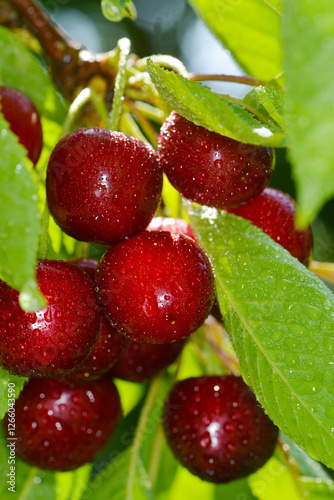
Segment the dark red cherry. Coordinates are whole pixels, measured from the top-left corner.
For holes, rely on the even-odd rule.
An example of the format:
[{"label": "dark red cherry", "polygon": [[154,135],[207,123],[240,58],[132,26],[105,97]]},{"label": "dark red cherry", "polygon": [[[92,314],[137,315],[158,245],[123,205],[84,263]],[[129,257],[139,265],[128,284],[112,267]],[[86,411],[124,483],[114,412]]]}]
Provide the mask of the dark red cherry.
[{"label": "dark red cherry", "polygon": [[[15,421],[16,452],[18,457],[32,465],[44,469],[49,469],[59,471],[66,471],[74,469],[92,460],[100,452],[119,424],[121,417],[121,409],[120,400],[116,387],[112,382],[105,379],[76,385],[68,384],[51,379],[31,379],[25,386],[15,404]],[[5,417],[4,426],[8,432],[8,421]]]},{"label": "dark red cherry", "polygon": [[43,133],[39,113],[32,101],[23,93],[15,89],[4,86],[0,86],[0,108],[13,133],[19,138],[19,142],[26,148],[30,160],[35,166],[39,158],[43,144]]},{"label": "dark red cherry", "polygon": [[27,313],[22,310],[18,301],[19,293],[4,282],[0,282],[0,361],[2,366],[9,371],[18,375],[35,377],[44,376],[53,377],[68,373],[88,356],[96,340],[98,324],[98,306],[96,294],[91,279],[75,266],[61,261],[41,260],[37,265],[37,280],[39,288],[45,297],[48,305],[34,313]]},{"label": "dark red cherry", "polygon": [[175,233],[183,234],[195,240],[194,233],[191,227],[185,220],[177,218],[163,217],[154,217],[151,222],[147,228],[148,231],[169,231]]},{"label": "dark red cherry", "polygon": [[[63,379],[67,381],[75,381],[79,382],[83,380],[94,380],[99,378],[110,370],[119,357],[125,346],[126,341],[125,336],[119,333],[116,329],[112,327],[110,323],[101,311],[99,319],[97,340],[89,356],[70,373]],[[83,270],[93,279],[99,260],[91,258],[74,259],[70,262]]]},{"label": "dark red cherry", "polygon": [[233,210],[229,211],[248,220],[253,224],[261,229],[273,239],[280,244],[302,263],[307,266],[309,263],[313,247],[313,240],[311,228],[308,227],[304,230],[298,230],[295,225],[296,211],[296,205],[293,199],[287,194],[272,188],[267,188],[248,204]]},{"label": "dark red cherry", "polygon": [[127,381],[140,383],[147,382],[161,371],[173,363],[185,345],[185,340],[174,342],[167,344],[148,344],[126,340],[126,346],[109,373],[111,377],[119,378]]},{"label": "dark red cherry", "polygon": [[197,126],[176,113],[172,112],[163,125],[158,140],[158,151],[162,167],[173,186],[185,197],[200,204],[218,208],[232,208],[248,202],[268,185],[273,173],[273,160],[272,153],[270,148],[245,144],[209,131],[202,127]]},{"label": "dark red cherry", "polygon": [[167,440],[175,456],[190,472],[204,480],[216,483],[224,483],[247,476],[262,467],[273,454],[278,435],[278,429],[260,407],[253,393],[240,377],[229,375],[227,376],[206,376],[187,379],[177,383],[167,398],[163,412],[163,425]]},{"label": "dark red cherry", "polygon": [[196,242],[184,235],[163,231],[145,231],[140,234],[123,242],[108,250],[100,262],[96,275],[96,281],[101,302],[104,308],[105,313],[115,328],[127,335],[132,340],[151,343],[167,343],[185,338],[199,328],[209,313],[214,299],[214,279],[211,265],[205,253]]},{"label": "dark red cherry", "polygon": [[114,244],[145,229],[151,220],[159,204],[162,187],[162,173],[157,154],[150,145],[120,133],[104,129],[87,128],[77,130],[64,137],[57,145],[51,155],[47,171],[47,197],[50,210],[55,220],[62,230],[76,239],[110,245]]}]

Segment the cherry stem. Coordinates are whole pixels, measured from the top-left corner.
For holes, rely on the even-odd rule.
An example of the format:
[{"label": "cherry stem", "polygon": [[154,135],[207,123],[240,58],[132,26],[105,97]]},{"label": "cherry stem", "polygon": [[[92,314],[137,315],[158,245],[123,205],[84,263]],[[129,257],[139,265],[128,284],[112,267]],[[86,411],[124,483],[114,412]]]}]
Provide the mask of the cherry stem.
[{"label": "cherry stem", "polygon": [[32,467],[29,473],[21,491],[19,498],[19,500],[26,500],[30,494],[31,487],[34,485],[33,481],[38,472],[39,469],[36,467]]},{"label": "cherry stem", "polygon": [[124,105],[125,109],[127,106],[130,111],[135,117],[137,119],[138,123],[153,147],[157,149],[157,133],[149,120],[144,116],[142,112],[138,110],[133,102],[129,99],[125,97]]},{"label": "cherry stem", "polygon": [[151,412],[155,407],[157,398],[161,389],[164,377],[163,373],[154,379],[151,384],[143,407],[139,419],[134,438],[131,452],[126,493],[125,500],[133,500],[133,489],[135,482],[137,466],[140,452],[140,448],[145,431],[146,424],[149,418]]},{"label": "cherry stem", "polygon": [[285,464],[291,475],[296,488],[302,499],[303,496],[300,481],[300,475],[298,467],[298,464],[294,458],[290,456],[289,452],[290,448],[280,437],[277,443],[277,448],[279,457],[282,463]]},{"label": "cherry stem", "polygon": [[324,262],[312,261],[309,267],[309,270],[315,273],[321,278],[327,281],[332,284],[334,284],[334,263]]},{"label": "cherry stem", "polygon": [[[165,442],[162,424],[160,423],[157,428],[153,441],[151,449],[152,449],[148,466],[148,475],[154,490],[158,476],[161,458],[162,454],[163,446]],[[181,364],[182,360],[182,351],[178,357],[174,364],[175,366],[175,370],[173,373],[169,382],[169,387],[173,387],[177,379]]]},{"label": "cherry stem", "polygon": [[238,75],[214,74],[207,74],[189,73],[188,78],[194,81],[217,81],[238,83],[245,84],[252,86],[276,86],[271,82],[267,82],[245,75],[238,76]]},{"label": "cherry stem", "polygon": [[123,38],[118,41],[119,53],[119,58],[118,71],[115,82],[114,95],[113,99],[112,110],[110,114],[110,129],[114,130],[118,130],[119,123],[121,114],[121,102],[123,98],[126,84],[126,66],[130,50],[131,45],[129,39]]},{"label": "cherry stem", "polygon": [[91,100],[92,96],[92,92],[90,88],[84,88],[78,95],[74,100],[71,105],[64,123],[62,136],[64,136],[68,134],[74,121],[85,104]]},{"label": "cherry stem", "polygon": [[142,141],[147,142],[146,138],[141,131],[137,124],[133,118],[130,113],[124,112],[123,112],[120,118],[120,130],[126,135],[128,135],[136,138]]},{"label": "cherry stem", "polygon": [[47,259],[48,254],[49,240],[49,223],[50,213],[47,201],[46,199],[42,216],[41,223],[41,230],[39,247],[38,256],[41,259]]}]

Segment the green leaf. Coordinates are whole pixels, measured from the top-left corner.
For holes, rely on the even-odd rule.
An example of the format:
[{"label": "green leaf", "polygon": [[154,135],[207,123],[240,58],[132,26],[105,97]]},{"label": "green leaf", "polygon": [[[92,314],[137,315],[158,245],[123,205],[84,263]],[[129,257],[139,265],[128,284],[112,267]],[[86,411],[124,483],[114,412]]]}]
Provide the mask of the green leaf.
[{"label": "green leaf", "polygon": [[148,69],[151,77],[163,100],[170,108],[196,124],[223,135],[246,143],[278,147],[285,146],[285,138],[284,134],[271,129],[269,126],[265,126],[244,109],[211,91],[197,82],[189,80],[173,72],[162,69],[158,64],[148,61]]},{"label": "green leaf", "polygon": [[62,98],[57,92],[49,75],[41,66],[39,62],[26,46],[12,33],[7,29],[0,26],[0,83],[20,90],[32,100],[41,114],[58,123],[62,123],[66,115],[66,106]]},{"label": "green leaf", "polygon": [[265,465],[254,474],[249,477],[249,484],[254,495],[260,500],[281,500],[282,498],[286,498],[290,500],[300,500],[300,495],[290,470],[277,459],[273,456]]},{"label": "green leaf", "polygon": [[284,93],[282,89],[280,89],[268,86],[266,87],[261,86],[253,88],[244,98],[243,101],[245,105],[250,107],[262,121],[268,124],[272,129],[277,129],[277,131],[286,133],[286,126],[284,114]]},{"label": "green leaf", "polygon": [[137,19],[137,14],[135,6],[132,0],[102,0],[101,4],[103,15],[110,21],[115,22],[119,22],[124,18],[128,17],[133,20]]},{"label": "green leaf", "polygon": [[88,485],[84,495],[84,500],[92,500],[97,498],[101,500],[151,500],[152,496],[150,490],[146,471],[140,457],[138,460],[131,496],[127,497],[127,491],[128,473],[131,456],[131,448],[128,448],[107,465],[100,474],[96,476]]},{"label": "green leaf", "polygon": [[89,463],[73,471],[65,472],[60,472],[56,473],[55,477],[56,489],[56,500],[80,500],[84,491],[85,491],[87,485],[91,474],[92,468],[92,464]]},{"label": "green leaf", "polygon": [[29,169],[24,148],[19,144],[16,136],[10,130],[0,111],[0,155],[1,159],[0,168],[0,202],[2,211],[0,221],[0,276],[9,286],[22,292],[21,303],[27,310],[32,311],[44,306],[45,302],[38,289],[35,280],[35,271],[40,231],[40,213],[38,209],[37,185],[35,181],[33,172]]},{"label": "green leaf", "polygon": [[255,77],[269,81],[282,71],[282,51],[280,38],[281,20],[277,10],[280,6],[280,0],[267,1],[263,0],[241,0],[235,1],[217,0],[209,2],[205,0],[189,0],[189,2],[216,36],[231,52],[235,59],[247,73]]},{"label": "green leaf", "polygon": [[[55,476],[53,473],[32,467],[16,458],[14,463],[8,463],[8,460],[12,460],[9,454],[8,442],[5,437],[1,425],[0,432],[0,496],[1,500],[55,500]],[[10,471],[10,466],[15,467],[15,492],[7,490],[11,485],[6,482],[10,480],[7,475]]]},{"label": "green leaf", "polygon": [[[14,375],[10,374],[6,369],[0,368],[0,419],[2,419],[7,412],[9,408],[9,402],[8,400],[13,398],[13,390],[15,390],[15,399],[18,397],[25,383],[28,379]],[[10,384],[10,386],[7,385]]]},{"label": "green leaf", "polygon": [[334,496],[334,486],[333,481],[316,480],[307,478],[303,478],[301,482],[301,486],[303,490],[303,498],[310,500],[333,500]]},{"label": "green leaf", "polygon": [[253,389],[260,403],[279,427],[313,458],[322,462],[330,467],[334,467],[334,370],[334,296],[325,285],[271,238],[246,220],[231,214],[204,207],[193,205],[187,202],[186,207],[199,242],[208,253],[215,270],[218,296],[227,330],[232,339],[241,364],[242,375]]},{"label": "green leaf", "polygon": [[334,88],[334,12],[327,0],[321,0],[314,2],[302,0],[285,0],[282,35],[285,55],[285,78],[287,94],[287,110],[289,126],[291,147],[290,156],[293,168],[293,173],[297,186],[297,200],[301,212],[300,223],[305,225],[315,217],[325,202],[334,195],[334,150],[332,143],[334,132],[334,102],[333,98]]}]

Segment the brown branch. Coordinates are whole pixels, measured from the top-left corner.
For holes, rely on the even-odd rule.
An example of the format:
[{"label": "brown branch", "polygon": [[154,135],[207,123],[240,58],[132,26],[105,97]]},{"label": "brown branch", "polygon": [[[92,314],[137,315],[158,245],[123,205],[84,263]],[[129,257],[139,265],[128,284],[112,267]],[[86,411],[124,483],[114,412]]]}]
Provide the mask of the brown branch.
[{"label": "brown branch", "polygon": [[[53,22],[48,14],[33,0],[12,0],[8,1],[0,0],[0,7],[1,23],[10,27],[17,25],[25,26],[39,41],[45,53],[46,60],[50,67],[51,72],[56,85],[66,97],[72,100],[78,92],[89,85],[92,77],[101,77],[107,84],[108,89],[113,88],[116,70],[109,62],[111,53],[97,54],[87,50],[82,44],[75,41],[70,37]],[[16,11],[18,16],[14,15],[13,7]],[[5,18],[7,14],[7,24]],[[12,9],[8,8],[11,4]]]}]

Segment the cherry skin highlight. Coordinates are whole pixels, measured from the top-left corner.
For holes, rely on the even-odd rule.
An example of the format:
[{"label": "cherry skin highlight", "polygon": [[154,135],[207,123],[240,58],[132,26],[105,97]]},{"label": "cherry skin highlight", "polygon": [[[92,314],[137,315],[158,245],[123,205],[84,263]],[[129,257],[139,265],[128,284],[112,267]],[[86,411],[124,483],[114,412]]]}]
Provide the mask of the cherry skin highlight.
[{"label": "cherry skin highlight", "polygon": [[271,149],[266,147],[244,144],[197,126],[173,111],[162,126],[158,140],[158,151],[162,167],[171,183],[184,197],[200,204],[222,209],[233,208],[248,202],[268,185],[273,173],[273,159]]},{"label": "cherry skin highlight", "polygon": [[195,240],[194,232],[189,224],[185,220],[177,218],[163,217],[154,217],[151,222],[147,228],[148,231],[169,231],[174,233],[183,234]]},{"label": "cherry skin highlight", "polygon": [[[110,323],[101,311],[99,317],[97,340],[89,356],[81,363],[69,374],[63,378],[65,381],[78,382],[85,380],[95,380],[107,373],[118,359],[125,346],[126,338],[110,325]],[[88,274],[93,281],[95,273],[99,260],[91,258],[72,259],[71,263],[77,266]]]},{"label": "cherry skin highlight", "polygon": [[162,189],[162,171],[155,150],[148,144],[118,132],[96,128],[77,129],[59,141],[52,154],[48,165],[46,185],[48,202],[51,214],[64,232],[77,239],[107,245],[112,245],[145,229],[153,217],[159,203]]},{"label": "cherry skin highlight", "polygon": [[39,112],[31,100],[26,95],[19,91],[10,87],[0,86],[0,107],[5,119],[9,124],[11,131],[18,136],[19,142],[27,149],[28,157],[35,166],[40,156],[43,144],[43,135]]},{"label": "cherry skin highlight", "polygon": [[99,297],[105,313],[115,328],[122,332],[131,340],[150,343],[167,343],[185,338],[199,328],[209,313],[214,299],[214,279],[211,265],[205,253],[196,242],[186,236],[164,231],[145,231],[140,234],[123,242],[108,250],[100,262],[96,275],[96,280]]},{"label": "cherry skin highlight", "polygon": [[[101,450],[117,428],[121,418],[121,409],[120,400],[116,387],[112,382],[105,379],[76,385],[68,384],[51,379],[31,379],[25,386],[15,404],[15,421],[16,450],[17,456],[24,461],[39,468],[60,471],[66,471],[74,469],[92,460]],[[8,429],[7,418],[4,418],[4,429]]]},{"label": "cherry skin highlight", "polygon": [[233,210],[228,211],[249,220],[254,225],[260,228],[274,240],[280,244],[304,265],[308,267],[313,247],[313,238],[310,226],[303,230],[298,230],[295,225],[296,211],[296,205],[293,199],[287,194],[272,188],[267,188],[248,204]]},{"label": "cherry skin highlight", "polygon": [[143,383],[148,381],[164,369],[174,362],[182,350],[185,344],[185,340],[174,342],[167,344],[148,344],[126,340],[126,345],[118,359],[111,369],[109,374],[112,378],[116,377],[130,382]]},{"label": "cherry skin highlight", "polygon": [[76,267],[61,261],[40,260],[37,267],[37,283],[48,304],[47,306],[33,314],[22,311],[18,301],[19,293],[4,282],[0,282],[0,362],[3,367],[12,373],[23,376],[32,377],[38,377],[43,376],[52,377],[64,375],[74,368],[88,356],[96,340],[98,324],[98,304],[94,287],[89,277]]},{"label": "cherry skin highlight", "polygon": [[191,473],[206,481],[217,483],[224,483],[244,477],[258,470],[273,454],[278,436],[278,429],[260,407],[253,393],[240,377],[229,375],[225,376],[208,376],[196,377],[184,380],[176,384],[167,398],[163,412],[163,425],[167,441],[175,456]]}]

